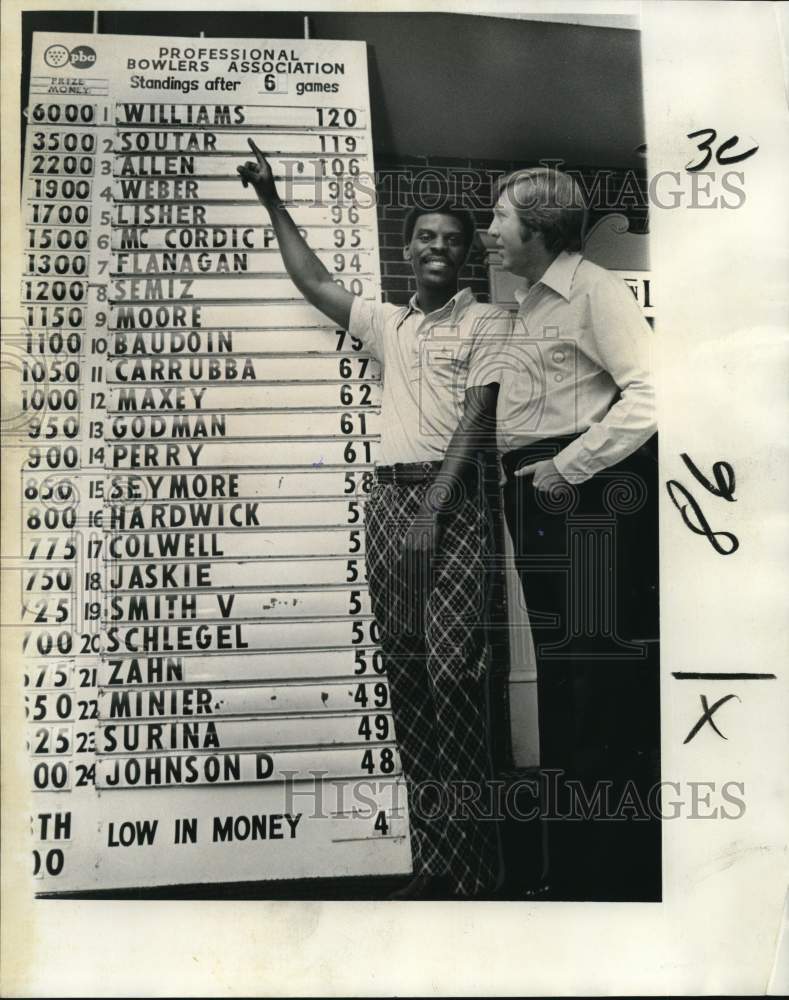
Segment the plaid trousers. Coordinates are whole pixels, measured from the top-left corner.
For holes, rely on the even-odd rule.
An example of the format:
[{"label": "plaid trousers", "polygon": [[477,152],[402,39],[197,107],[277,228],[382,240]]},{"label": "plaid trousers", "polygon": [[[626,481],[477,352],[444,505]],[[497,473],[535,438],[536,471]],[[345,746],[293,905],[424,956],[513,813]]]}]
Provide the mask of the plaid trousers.
[{"label": "plaid trousers", "polygon": [[365,508],[367,572],[372,610],[381,631],[381,646],[389,684],[392,713],[408,792],[412,855],[415,874],[446,875],[456,895],[472,896],[494,888],[499,870],[498,835],[494,821],[475,818],[470,802],[485,795],[491,774],[487,730],[487,652],[483,625],[486,606],[490,525],[484,498],[461,499],[453,512],[447,515],[439,553],[434,557],[428,581],[409,579],[401,554],[404,535],[418,511],[430,482],[401,485],[376,483]]}]

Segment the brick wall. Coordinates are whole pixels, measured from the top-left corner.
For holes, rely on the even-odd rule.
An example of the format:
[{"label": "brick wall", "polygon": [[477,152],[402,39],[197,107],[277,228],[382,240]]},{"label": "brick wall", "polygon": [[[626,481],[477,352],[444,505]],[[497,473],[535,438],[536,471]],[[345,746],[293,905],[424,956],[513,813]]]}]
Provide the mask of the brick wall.
[{"label": "brick wall", "polygon": [[[490,226],[497,179],[520,167],[536,165],[501,161],[487,161],[434,157],[410,156],[393,160],[377,157],[376,183],[383,299],[396,304],[406,303],[415,290],[411,266],[402,256],[402,228],[405,217],[416,196],[421,200],[449,197],[471,211],[480,230]],[[561,165],[579,178],[595,207],[590,213],[590,221],[615,211],[628,215],[632,232],[644,233],[648,229],[644,171],[609,170],[605,171]],[[481,301],[488,301],[487,271],[481,249],[475,246],[461,275],[461,286],[469,286]]]}]

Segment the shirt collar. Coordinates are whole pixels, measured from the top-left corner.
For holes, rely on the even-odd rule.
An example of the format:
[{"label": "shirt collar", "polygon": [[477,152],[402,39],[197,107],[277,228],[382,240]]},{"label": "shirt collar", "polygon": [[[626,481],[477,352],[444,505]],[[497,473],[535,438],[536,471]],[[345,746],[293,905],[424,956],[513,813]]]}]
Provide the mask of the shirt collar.
[{"label": "shirt collar", "polygon": [[[539,280],[534,285],[541,284],[551,289],[568,301],[576,271],[582,259],[582,254],[578,252],[572,252],[562,251],[552,262]],[[533,285],[528,290],[516,289],[515,296],[518,304],[522,305]]]},{"label": "shirt collar", "polygon": [[[448,314],[455,320],[459,321],[462,315],[476,300],[470,289],[466,287],[457,292],[446,304],[428,315],[434,316]],[[416,292],[410,299],[402,318],[401,323],[413,312],[423,313],[417,302]]]}]

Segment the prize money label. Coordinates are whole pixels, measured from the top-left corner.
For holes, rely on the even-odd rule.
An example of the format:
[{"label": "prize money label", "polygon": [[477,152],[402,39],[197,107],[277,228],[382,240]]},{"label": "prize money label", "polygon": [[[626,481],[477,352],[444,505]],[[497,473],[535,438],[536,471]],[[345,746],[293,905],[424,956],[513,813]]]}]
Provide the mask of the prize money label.
[{"label": "prize money label", "polygon": [[19,627],[28,771],[32,798],[34,891],[41,893],[209,882],[405,873],[409,870],[408,813],[384,666],[366,581],[364,521],[380,434],[381,368],[362,343],[306,303],[287,274],[269,217],[236,173],[253,140],[269,157],[283,201],[333,279],[354,295],[375,302],[381,294],[366,51],[363,42],[246,40],[35,33],[24,157],[18,437],[25,445],[18,471],[22,511]]}]

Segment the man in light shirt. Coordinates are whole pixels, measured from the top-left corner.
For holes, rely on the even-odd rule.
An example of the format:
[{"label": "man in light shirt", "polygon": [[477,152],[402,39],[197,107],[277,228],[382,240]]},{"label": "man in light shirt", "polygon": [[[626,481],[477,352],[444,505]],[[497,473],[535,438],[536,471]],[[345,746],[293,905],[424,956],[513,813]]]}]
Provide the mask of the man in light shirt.
[{"label": "man in light shirt", "polygon": [[[656,524],[645,523],[644,512],[655,507],[656,463],[653,450],[656,419],[650,360],[651,331],[625,282],[581,256],[585,211],[579,189],[570,176],[550,167],[518,171],[503,180],[489,231],[500,252],[504,269],[529,281],[519,303],[513,339],[506,349],[508,362],[498,398],[498,437],[507,479],[504,491],[505,510],[530,620],[537,662],[541,764],[582,782],[588,799],[602,782],[636,773],[636,751],[624,735],[650,715],[649,698],[657,699],[656,677],[643,672],[646,648],[624,640],[629,624],[649,610],[632,607],[644,593],[642,575],[656,570]],[[577,828],[565,824],[556,842],[554,873],[558,881],[578,854]],[[650,625],[657,629],[657,576],[652,577],[644,604],[655,610]],[[586,869],[596,865],[584,842]]]},{"label": "man in light shirt", "polygon": [[470,214],[449,206],[412,210],[406,221],[403,257],[412,264],[418,290],[406,307],[364,301],[337,284],[305,242],[278,195],[269,163],[250,140],[255,159],[238,168],[243,183],[251,183],[269,214],[287,272],[306,299],[361,343],[384,367],[380,445],[373,489],[365,511],[367,573],[372,609],[379,627],[400,756],[409,789],[411,844],[415,877],[396,898],[487,895],[498,883],[498,840],[494,824],[476,817],[466,801],[484,795],[489,778],[484,621],[490,548],[490,522],[484,496],[482,452],[495,452],[495,414],[501,347],[509,332],[509,317],[501,310],[477,303],[469,289],[458,291],[458,276],[471,248],[475,228]]}]

